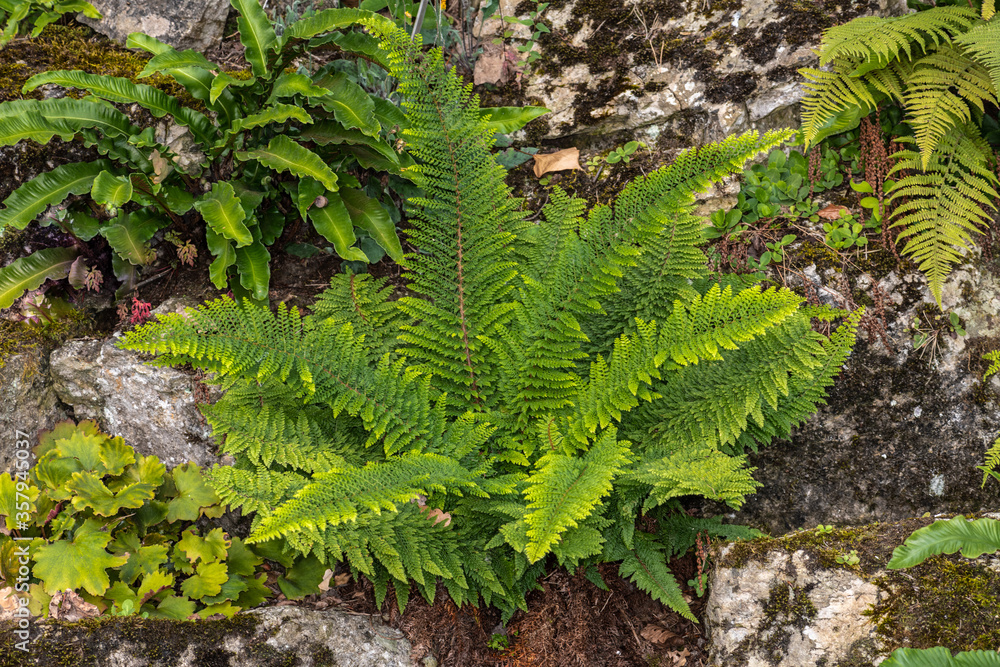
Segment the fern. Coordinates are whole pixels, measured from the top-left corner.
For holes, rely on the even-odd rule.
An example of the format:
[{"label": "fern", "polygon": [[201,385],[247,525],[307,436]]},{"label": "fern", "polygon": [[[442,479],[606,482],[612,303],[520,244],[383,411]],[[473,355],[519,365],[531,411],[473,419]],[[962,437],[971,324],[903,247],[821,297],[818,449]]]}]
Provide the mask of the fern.
[{"label": "fern", "polygon": [[825,31],[820,50],[820,64],[828,69],[801,69],[809,93],[803,101],[803,129],[807,143],[815,143],[831,135],[850,130],[885,100],[900,104],[905,110],[904,122],[912,128],[914,137],[902,136],[896,140],[913,144],[915,149],[895,153],[893,172],[902,178],[892,191],[892,223],[907,242],[902,251],[912,257],[927,276],[931,292],[940,305],[942,284],[952,267],[959,263],[990,216],[985,209],[997,198],[997,179],[987,167],[992,151],[980,137],[977,128],[984,113],[997,105],[1000,80],[1000,61],[996,56],[1000,35],[991,5],[983,5],[981,15],[972,8],[944,6],[898,17],[863,17]]},{"label": "fern", "polygon": [[[278,307],[274,313],[247,301],[218,300],[189,313],[169,315],[125,335],[124,346],[157,355],[156,363],[189,364],[213,372],[226,397],[204,412],[236,465],[215,470],[220,497],[255,514],[252,540],[282,539],[293,549],[328,562],[342,560],[372,580],[379,603],[390,594],[403,606],[413,590],[432,600],[439,581],[457,603],[496,604],[509,619],[550,563],[574,567],[621,561],[621,573],[655,597],[693,619],[666,562],[692,544],[692,525],[722,536],[740,531],[674,515],[680,497],[699,494],[738,506],[757,488],[740,447],[761,443],[811,414],[850,348],[857,322],[853,315],[827,339],[809,329],[813,317],[834,318],[842,313],[802,307],[800,298],[786,290],[764,289],[749,279],[714,281],[707,272],[691,195],[788,137],[788,133],[750,134],[683,154],[671,165],[626,188],[615,203],[585,212],[585,204],[555,189],[541,225],[527,225],[490,154],[494,132],[465,85],[443,65],[440,52],[425,54],[402,34],[374,21],[368,27],[387,44],[387,58],[406,95],[409,152],[420,161],[413,171],[426,196],[416,198],[411,243],[420,250],[405,259],[410,292],[394,301],[384,283],[364,276],[338,275],[309,315]],[[671,534],[655,535],[635,529],[640,512],[666,523]],[[689,407],[705,417],[705,431],[690,434],[677,416]]]}]

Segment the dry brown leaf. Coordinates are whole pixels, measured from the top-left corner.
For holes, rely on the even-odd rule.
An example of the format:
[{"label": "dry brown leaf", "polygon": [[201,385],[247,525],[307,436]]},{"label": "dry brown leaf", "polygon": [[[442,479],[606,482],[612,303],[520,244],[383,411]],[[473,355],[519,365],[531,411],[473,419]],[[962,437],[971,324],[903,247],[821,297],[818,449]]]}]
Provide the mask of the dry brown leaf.
[{"label": "dry brown leaf", "polygon": [[20,607],[19,596],[15,594],[12,587],[6,587],[0,590],[0,620],[13,618],[13,613]]},{"label": "dry brown leaf", "polygon": [[430,511],[426,515],[428,519],[433,519],[434,525],[436,525],[440,522],[444,522],[446,526],[450,526],[451,519],[451,515],[438,508],[435,508]]},{"label": "dry brown leaf", "polygon": [[76,622],[86,618],[92,618],[100,615],[100,609],[95,605],[87,602],[72,590],[68,589],[64,591],[57,591],[52,597],[49,604],[49,618],[71,622]]},{"label": "dry brown leaf", "polygon": [[645,639],[654,643],[665,643],[670,639],[676,636],[676,634],[658,625],[650,624],[644,627],[640,634]]},{"label": "dry brown leaf", "polygon": [[479,57],[476,62],[474,70],[474,84],[478,85],[486,83],[491,84],[503,83],[505,68],[505,61],[504,46],[490,43],[483,46],[483,52]]},{"label": "dry brown leaf", "polygon": [[547,173],[566,170],[582,170],[579,160],[580,153],[578,148],[574,147],[547,154],[537,154],[533,156],[535,162],[534,171],[535,176],[539,178]]},{"label": "dry brown leaf", "polygon": [[816,213],[822,219],[830,220],[839,219],[841,216],[841,211],[849,213],[849,209],[843,205],[830,204]]},{"label": "dry brown leaf", "polygon": [[158,150],[154,149],[150,157],[150,161],[154,169],[154,175],[153,182],[157,184],[161,183],[173,169],[173,165],[166,159],[162,157]]},{"label": "dry brown leaf", "polygon": [[672,651],[667,654],[670,659],[673,660],[674,667],[685,667],[688,661],[688,656],[690,656],[690,652],[686,647],[680,651]]},{"label": "dry brown leaf", "polygon": [[350,573],[343,573],[342,574],[336,575],[334,579],[335,584],[337,587],[345,585],[350,581]]},{"label": "dry brown leaf", "polygon": [[329,591],[330,586],[330,581],[334,574],[333,569],[327,569],[324,574],[323,578],[318,587],[321,592]]}]

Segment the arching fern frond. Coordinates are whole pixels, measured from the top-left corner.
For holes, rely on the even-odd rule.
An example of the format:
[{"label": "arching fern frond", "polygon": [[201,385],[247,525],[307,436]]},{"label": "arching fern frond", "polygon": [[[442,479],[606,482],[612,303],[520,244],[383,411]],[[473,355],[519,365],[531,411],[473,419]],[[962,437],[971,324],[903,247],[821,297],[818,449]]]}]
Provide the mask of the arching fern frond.
[{"label": "arching fern frond", "polygon": [[[912,256],[927,276],[931,292],[940,305],[943,282],[952,266],[962,262],[962,250],[971,250],[973,234],[981,233],[981,228],[992,220],[986,210],[992,209],[998,196],[995,188],[998,181],[987,162],[987,146],[972,124],[953,127],[942,137],[938,149],[932,154],[924,172],[922,155],[912,149],[895,153],[896,163],[890,173],[896,174],[905,170],[912,172],[899,179],[889,201],[895,205],[891,225],[902,229],[898,237],[908,239],[902,253]],[[901,136],[900,141],[914,141]]]},{"label": "arching fern frond", "polygon": [[988,69],[995,91],[1000,91],[1000,21],[986,21],[976,25],[965,33],[956,37],[955,42],[960,45],[974,58]]}]

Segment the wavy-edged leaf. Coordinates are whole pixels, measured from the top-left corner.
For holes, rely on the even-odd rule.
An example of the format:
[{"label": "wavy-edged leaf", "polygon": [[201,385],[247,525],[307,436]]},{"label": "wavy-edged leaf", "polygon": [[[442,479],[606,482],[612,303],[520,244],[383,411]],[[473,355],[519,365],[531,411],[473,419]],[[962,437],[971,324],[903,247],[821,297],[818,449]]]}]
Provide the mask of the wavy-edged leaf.
[{"label": "wavy-edged leaf", "polygon": [[302,74],[296,73],[284,73],[279,76],[274,85],[268,100],[269,104],[278,99],[289,98],[299,95],[308,98],[314,97],[319,98],[329,95],[331,91],[321,86],[314,85],[312,79]]},{"label": "wavy-edged leaf", "polygon": [[[126,78],[91,74],[80,71],[58,70],[45,72],[32,77],[24,84],[23,91],[27,92],[46,84],[53,84],[68,88],[82,89],[111,102],[128,104],[137,103],[158,118],[169,115],[180,125],[189,126],[198,138],[204,141],[214,133],[213,123],[205,115],[181,105],[177,99],[156,88],[143,84],[137,84]],[[156,56],[151,63],[162,56]]]},{"label": "wavy-edged leaf", "polygon": [[246,60],[250,63],[255,76],[263,76],[267,74],[267,51],[277,42],[277,37],[269,19],[257,0],[231,0],[231,6],[239,12],[238,24],[241,42],[244,46]]},{"label": "wavy-edged leaf", "polygon": [[266,148],[245,152],[237,152],[236,155],[239,160],[245,161],[253,159],[268,167],[280,172],[288,171],[301,178],[312,178],[320,182],[329,190],[338,191],[337,176],[317,154],[302,146],[293,140],[283,135],[279,135],[271,139]]},{"label": "wavy-edged leaf", "polygon": [[344,51],[351,53],[360,54],[377,63],[388,70],[390,66],[386,53],[381,48],[378,40],[370,35],[357,32],[345,32],[331,34],[326,40],[335,44]]},{"label": "wavy-edged leaf", "polygon": [[181,51],[172,49],[155,55],[137,76],[137,78],[144,78],[166,70],[196,67],[212,72],[221,70],[220,66],[208,60],[199,52],[192,49]]},{"label": "wavy-edged leaf", "polygon": [[51,171],[40,174],[13,191],[4,202],[5,207],[0,213],[0,229],[11,226],[17,229],[22,229],[44,211],[48,206],[59,204],[72,194],[82,194],[90,191],[96,178],[101,172],[112,168],[112,163],[105,159],[87,163],[73,163],[57,167]]},{"label": "wavy-edged leaf", "polygon": [[284,41],[295,39],[308,39],[324,33],[358,24],[361,19],[376,20],[387,20],[371,11],[347,8],[329,9],[318,12],[311,16],[303,18],[290,25],[283,34]]},{"label": "wavy-edged leaf", "polygon": [[102,171],[94,180],[90,195],[98,203],[105,204],[115,207],[119,207],[131,200],[133,193],[132,181],[128,178],[116,176],[107,171]]},{"label": "wavy-edged leaf", "polygon": [[518,131],[534,119],[551,112],[547,108],[535,106],[526,106],[522,107],[503,107],[481,108],[480,115],[485,118],[489,117],[486,127],[498,133],[509,134]]},{"label": "wavy-edged leaf", "polygon": [[194,206],[201,214],[212,230],[224,237],[236,242],[237,247],[249,246],[253,241],[253,236],[245,224],[246,213],[231,184],[224,181],[213,183],[211,191],[195,202]]},{"label": "wavy-edged leaf", "polygon": [[257,78],[252,76],[248,79],[238,79],[225,72],[220,72],[212,81],[210,89],[210,102],[215,103],[219,97],[230,87],[242,87],[251,86],[257,83]]},{"label": "wavy-edged leaf", "polygon": [[236,263],[240,278],[240,284],[253,295],[254,300],[261,301],[267,299],[270,274],[269,264],[271,257],[264,245],[259,241],[255,241],[253,244],[235,249]]},{"label": "wavy-edged leaf", "polygon": [[315,206],[308,210],[308,216],[317,231],[333,245],[334,249],[341,258],[350,261],[359,261],[367,263],[367,257],[361,249],[353,246],[357,240],[353,230],[354,225],[347,209],[338,194],[328,191],[326,195],[328,202],[322,209]]},{"label": "wavy-edged leaf", "polygon": [[392,146],[380,138],[367,135],[357,130],[344,128],[340,123],[332,121],[322,121],[308,128],[304,128],[300,134],[300,138],[322,145],[337,144],[343,144],[364,145],[376,151],[389,161],[395,165],[392,171],[397,171],[400,166],[400,154],[395,151]]},{"label": "wavy-edged leaf", "polygon": [[51,248],[38,251],[28,257],[19,259],[0,269],[0,309],[9,308],[13,302],[27,291],[38,288],[46,279],[60,279],[66,277],[77,255],[76,248]]},{"label": "wavy-edged leaf", "polygon": [[881,663],[882,667],[1000,667],[1000,653],[995,651],[977,650],[965,652],[960,652],[953,656],[948,648],[941,646],[927,649],[901,648],[895,650],[886,660]]},{"label": "wavy-edged leaf", "polygon": [[321,100],[322,107],[333,113],[335,118],[347,128],[356,128],[370,136],[377,136],[381,129],[375,114],[375,105],[370,96],[357,84],[352,81],[343,72],[331,76],[323,77],[319,83],[331,92]]},{"label": "wavy-edged leaf", "polygon": [[912,533],[903,544],[895,549],[887,566],[890,570],[912,567],[937,554],[952,554],[958,551],[967,558],[976,558],[984,554],[1000,551],[1000,520],[985,518],[969,521],[960,515],[945,521],[937,521]]},{"label": "wavy-edged leaf", "polygon": [[93,595],[103,595],[111,583],[106,569],[121,566],[129,559],[125,556],[113,556],[104,550],[111,538],[110,534],[103,532],[86,532],[75,537],[73,541],[61,540],[39,546],[33,557],[34,561],[33,574],[43,581],[45,591],[51,594],[59,590],[83,588]]},{"label": "wavy-edged leaf", "polygon": [[236,120],[229,132],[231,135],[241,131],[274,123],[284,123],[289,120],[294,119],[304,124],[313,124],[313,119],[307,112],[297,105],[279,103],[270,106],[258,113]]},{"label": "wavy-edged leaf", "polygon": [[236,255],[232,242],[210,228],[206,228],[206,244],[215,258],[209,268],[209,278],[218,289],[225,289],[228,284],[228,268],[236,263]]},{"label": "wavy-edged leaf", "polygon": [[131,124],[127,117],[109,105],[68,98],[60,98],[37,101],[33,100],[18,105],[19,113],[14,116],[0,116],[0,145],[12,145],[26,139],[45,144],[56,136],[68,141],[83,129],[95,129],[110,137],[127,136],[138,133],[138,129]]},{"label": "wavy-edged leaf", "polygon": [[101,229],[101,233],[115,252],[134,266],[140,266],[148,264],[155,256],[151,252],[147,243],[159,229],[168,224],[169,220],[152,215],[141,210],[131,214],[123,212],[116,219],[115,223]]},{"label": "wavy-edged leaf", "polygon": [[403,261],[403,254],[400,242],[394,225],[389,214],[377,200],[367,197],[362,191],[352,188],[343,188],[340,192],[341,197],[350,215],[354,225],[362,229],[385,250],[394,261],[399,262]]}]

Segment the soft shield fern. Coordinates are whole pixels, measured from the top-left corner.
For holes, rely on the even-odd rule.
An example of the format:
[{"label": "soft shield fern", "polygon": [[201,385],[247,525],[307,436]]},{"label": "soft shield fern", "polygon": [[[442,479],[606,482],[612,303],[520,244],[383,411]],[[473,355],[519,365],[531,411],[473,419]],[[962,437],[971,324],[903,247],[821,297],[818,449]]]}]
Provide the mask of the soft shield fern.
[{"label": "soft shield fern", "polygon": [[[742,452],[782,435],[813,412],[850,350],[859,313],[846,318],[829,338],[812,331],[811,320],[842,318],[839,311],[805,308],[794,293],[758,285],[745,277],[713,278],[698,246],[702,221],[692,215],[693,192],[740,168],[747,159],[784,141],[788,133],[749,134],[680,155],[675,163],[628,187],[613,205],[591,208],[556,189],[538,224],[527,223],[491,153],[494,132],[467,86],[444,65],[439,51],[424,54],[400,32],[372,22],[404,95],[412,177],[425,194],[415,203],[411,241],[420,251],[405,258],[409,296],[393,301],[384,283],[362,275],[337,275],[310,316],[278,306],[276,314],[246,301],[219,300],[128,332],[122,346],[157,355],[156,364],[192,364],[213,373],[227,393],[204,413],[237,464],[214,470],[219,497],[254,514],[253,542],[282,538],[293,548],[327,561],[343,559],[374,582],[380,603],[391,583],[401,606],[414,586],[430,601],[440,581],[455,601],[497,605],[509,618],[544,570],[550,555],[568,568],[620,561],[622,575],[689,618],[693,617],[666,563],[692,546],[699,531],[733,537],[753,532],[679,514],[680,498],[699,494],[738,507],[756,487]],[[636,529],[640,513],[660,524],[657,532]]]},{"label": "soft shield fern", "polygon": [[897,138],[908,145],[892,157],[896,161],[891,173],[897,181],[890,188],[891,224],[900,230],[904,253],[912,257],[926,275],[934,298],[940,303],[943,281],[990,222],[997,197],[998,179],[990,165],[994,153],[979,131],[984,115],[997,107],[1000,88],[1000,22],[991,3],[983,3],[981,11],[974,10],[971,6],[942,6],[898,17],[863,17],[825,31],[819,52],[821,69],[802,69],[809,93],[803,101],[803,128],[807,143],[817,143],[828,136],[850,130],[885,101],[899,104],[905,111],[904,121],[913,135]]}]

